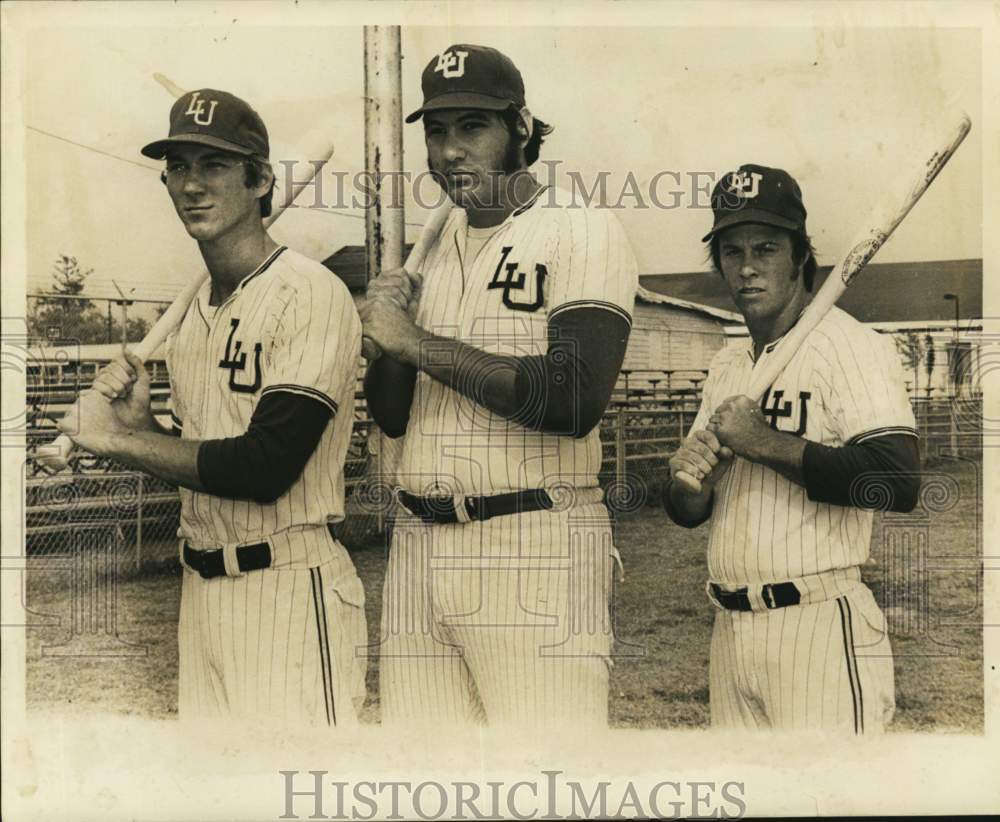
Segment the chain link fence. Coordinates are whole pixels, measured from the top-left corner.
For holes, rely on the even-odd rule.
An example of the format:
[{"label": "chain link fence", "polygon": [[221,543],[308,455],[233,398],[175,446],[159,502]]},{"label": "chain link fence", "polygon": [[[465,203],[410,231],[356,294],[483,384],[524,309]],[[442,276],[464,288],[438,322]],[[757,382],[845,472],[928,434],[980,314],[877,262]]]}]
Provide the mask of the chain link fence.
[{"label": "chain link fence", "polygon": [[[141,569],[144,564],[176,561],[179,506],[177,490],[166,483],[103,458],[76,451],[67,470],[51,476],[33,454],[57,436],[56,422],[80,389],[86,388],[103,359],[85,363],[71,359],[57,363],[36,362],[28,375],[28,457],[25,470],[27,548],[29,555],[72,561],[81,544],[100,545],[113,552],[122,571]],[[603,460],[599,478],[610,507],[619,515],[634,513],[649,504],[658,505],[668,476],[668,458],[689,431],[699,407],[706,371],[669,371],[623,372],[600,426]],[[976,457],[982,453],[982,394],[973,394],[959,398],[912,398],[925,463],[945,453]],[[348,515],[338,534],[348,548],[379,534],[384,524],[379,506],[373,505],[366,485],[375,471],[368,444],[372,425],[359,382],[354,411],[353,434],[345,466]],[[154,412],[165,415],[169,384],[162,361],[149,364],[153,375]]]}]

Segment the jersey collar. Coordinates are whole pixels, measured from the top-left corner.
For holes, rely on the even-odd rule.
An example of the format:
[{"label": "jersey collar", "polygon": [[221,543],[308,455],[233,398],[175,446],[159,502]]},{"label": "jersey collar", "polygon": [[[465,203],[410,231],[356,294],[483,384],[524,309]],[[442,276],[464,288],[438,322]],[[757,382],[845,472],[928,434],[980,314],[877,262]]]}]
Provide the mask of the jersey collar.
[{"label": "jersey collar", "polygon": [[508,219],[518,216],[522,214],[531,208],[537,203],[541,196],[550,186],[546,184],[542,184],[529,200],[518,208],[514,210]]},{"label": "jersey collar", "polygon": [[280,245],[250,274],[245,277],[238,285],[234,292],[240,291],[253,279],[263,274],[286,249],[286,246]]},{"label": "jersey collar", "polygon": [[[771,354],[781,342],[799,322],[809,304],[807,303],[800,312],[795,321],[780,337],[765,345],[762,351],[762,356],[766,354]],[[752,336],[750,336],[747,352],[752,362],[755,361],[753,356],[754,346],[754,342]]]},{"label": "jersey collar", "polygon": [[211,277],[206,278],[196,298],[196,302],[203,320],[207,323],[217,310],[229,302],[252,280],[265,272],[287,247],[282,245],[277,248],[252,272],[241,280],[234,290],[225,301],[217,306],[210,306],[212,287]]}]

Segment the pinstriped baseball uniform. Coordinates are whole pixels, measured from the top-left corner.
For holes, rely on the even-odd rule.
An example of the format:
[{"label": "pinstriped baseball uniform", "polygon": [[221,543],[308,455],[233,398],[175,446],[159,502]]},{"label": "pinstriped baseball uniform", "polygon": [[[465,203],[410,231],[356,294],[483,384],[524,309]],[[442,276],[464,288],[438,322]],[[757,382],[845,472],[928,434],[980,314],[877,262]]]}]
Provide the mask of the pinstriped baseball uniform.
[{"label": "pinstriped baseball uniform", "polygon": [[[893,668],[885,621],[869,590],[860,580],[860,565],[868,559],[874,512],[809,500],[806,489],[765,466],[737,457],[715,490],[708,550],[709,580],[731,591],[745,585],[758,592],[763,584],[793,581],[803,596],[801,605],[761,611],[717,611],[711,650],[711,701],[713,724],[790,729],[840,726],[858,732],[882,729],[894,712]],[[888,434],[916,434],[913,416],[904,387],[902,368],[892,342],[835,307],[808,337],[762,401],[763,412],[773,427],[828,446],[850,445]],[[704,427],[712,413],[727,397],[747,393],[754,368],[761,367],[778,343],[768,345],[754,366],[751,343],[725,347],[713,360],[693,431]],[[877,490],[867,504],[877,506]]]},{"label": "pinstriped baseball uniform", "polygon": [[271,547],[271,568],[207,580],[185,567],[179,633],[181,670],[179,693],[181,714],[236,714],[339,724],[356,721],[354,701],[364,695],[364,661],[355,651],[366,643],[363,589],[345,548],[331,537],[326,524],[344,519],[343,465],[349,441],[362,326],[344,283],[319,264],[283,246],[274,251],[220,306],[209,306],[210,283],[206,283],[166,345],[166,358],[171,380],[173,421],[185,439],[206,440],[239,436],[246,432],[258,402],[271,391],[292,392],[323,402],[334,414],[300,476],[283,495],[271,504],[219,497],[182,488],[180,535],[194,549],[225,547],[230,568],[236,546],[265,542]]},{"label": "pinstriped baseball uniform", "polygon": [[[597,480],[602,453],[597,429],[580,438],[534,431],[494,414],[421,372],[418,376],[396,479],[404,490],[419,496],[490,495],[529,489],[547,489],[556,501],[555,510],[529,512],[460,524],[427,524],[403,510],[396,521],[384,593],[380,674],[383,717],[388,722],[418,719],[503,723],[606,722],[611,642],[608,602],[615,551],[610,521]],[[425,262],[416,320],[421,327],[496,355],[531,356],[547,352],[547,319],[573,307],[599,307],[630,320],[637,283],[637,265],[621,226],[609,211],[567,207],[570,196],[556,189],[543,189],[485,239],[481,235],[466,243],[466,211],[455,208]]]}]

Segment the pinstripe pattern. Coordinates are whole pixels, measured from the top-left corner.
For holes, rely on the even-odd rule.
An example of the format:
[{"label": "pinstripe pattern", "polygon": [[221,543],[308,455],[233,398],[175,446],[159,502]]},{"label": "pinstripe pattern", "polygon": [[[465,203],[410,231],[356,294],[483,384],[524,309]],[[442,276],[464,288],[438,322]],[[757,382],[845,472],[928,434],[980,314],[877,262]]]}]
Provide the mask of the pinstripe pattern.
[{"label": "pinstripe pattern", "polygon": [[384,588],[380,652],[380,688],[383,722],[461,722],[527,726],[602,725],[606,722],[612,629],[608,607],[615,552],[607,509],[599,503],[560,512],[536,512],[461,525],[427,525],[406,513],[397,520]]},{"label": "pinstripe pattern", "polygon": [[[574,306],[602,307],[630,320],[638,281],[637,265],[622,227],[608,210],[562,207],[572,202],[571,194],[546,188],[534,204],[511,216],[487,239],[473,259],[464,259],[467,226],[464,209],[454,209],[438,240],[426,258],[416,320],[423,327],[443,337],[456,338],[490,353],[513,356],[542,355],[547,349],[547,324],[550,314]],[[596,487],[602,454],[597,430],[580,439],[532,431],[492,413],[421,373],[418,377],[410,419],[400,461],[401,486],[414,494],[443,493],[488,494],[565,484],[576,487]],[[524,275],[524,289],[510,291],[517,303],[532,304],[538,297],[540,265],[547,274],[541,279],[542,306],[536,311],[513,310],[503,303],[504,289],[490,288],[501,262]]]},{"label": "pinstripe pattern", "polygon": [[[767,583],[816,574],[831,569],[858,566],[868,559],[873,515],[869,510],[812,502],[803,488],[766,467],[739,458],[716,488],[708,550],[709,575],[713,580],[735,586],[750,583]],[[769,393],[771,398],[780,390],[785,401],[792,401],[792,416],[779,421],[778,429],[795,431],[800,421],[801,392],[810,394],[804,438],[833,447],[885,434],[905,432],[915,435],[915,421],[905,393],[901,364],[891,342],[865,327],[836,307],[809,336]],[[728,396],[746,393],[754,367],[750,345],[741,343],[725,348],[715,356],[703,390],[703,402],[692,428],[704,428],[713,410]]]},{"label": "pinstripe pattern", "polygon": [[[715,492],[708,551],[709,579],[731,588],[794,580],[803,597],[801,605],[772,610],[717,612],[710,653],[710,699],[713,726],[752,729],[837,729],[858,733],[883,730],[894,712],[894,681],[891,651],[883,617],[869,590],[860,583],[859,566],[868,559],[873,512],[810,501],[805,489],[764,466],[737,458]],[[902,368],[892,344],[835,307],[809,336],[764,399],[763,408],[785,411],[784,402],[790,402],[788,417],[775,417],[779,428],[832,447],[897,433],[915,434],[913,416],[903,386]],[[727,397],[747,392],[754,366],[751,343],[724,348],[713,361],[694,428],[703,428],[714,409]],[[776,345],[769,345],[758,362],[764,362]],[[807,406],[806,421],[802,419],[803,401]]]},{"label": "pinstripe pattern", "polygon": [[[540,488],[570,490],[575,499],[569,510],[532,512],[459,525],[426,525],[405,514],[396,522],[383,598],[380,686],[384,722],[483,722],[547,727],[564,723],[606,725],[612,633],[608,605],[614,550],[610,523],[596,479],[603,455],[597,429],[580,439],[533,431],[498,416],[420,372],[396,476],[403,489],[419,495],[489,494]],[[423,327],[490,353],[511,356],[537,356],[547,352],[547,321],[554,312],[580,306],[599,307],[630,319],[638,281],[636,262],[620,225],[608,211],[564,207],[572,201],[565,192],[543,188],[534,202],[514,213],[492,233],[477,232],[468,244],[465,210],[455,208],[425,262],[416,320]]]},{"label": "pinstripe pattern", "polygon": [[323,267],[291,250],[279,248],[219,306],[209,306],[210,284],[206,284],[165,346],[171,382],[172,422],[185,439],[202,440],[244,435],[261,396],[272,391],[290,392],[320,401],[335,413],[298,480],[273,504],[222,498],[181,488],[180,535],[197,550],[267,541],[273,557],[271,569],[207,580],[185,569],[178,634],[180,659],[179,698],[181,716],[224,716],[331,724],[352,722],[364,693],[364,665],[356,650],[366,644],[363,590],[344,547],[330,537],[326,523],[344,518],[343,466],[353,419],[336,415],[338,408],[352,408],[361,334],[360,321],[345,285]]},{"label": "pinstripe pattern", "polygon": [[[316,399],[332,409],[352,408],[361,333],[360,321],[346,286],[321,265],[289,249],[280,249],[253,274],[247,277],[228,299],[218,307],[209,306],[210,284],[206,283],[176,332],[167,339],[166,356],[171,379],[173,412],[182,423],[183,438],[201,440],[243,435],[262,394],[274,391],[289,391]],[[328,425],[301,476],[283,496],[271,504],[221,498],[181,488],[181,531],[196,547],[252,543],[289,529],[320,525],[344,519],[342,467],[351,434],[350,419],[341,422],[335,415],[334,424]],[[230,390],[230,370],[219,365],[224,359],[231,331],[247,361],[244,371],[234,374],[238,384],[253,384],[253,348],[260,343],[261,389],[254,394]],[[314,566],[332,557],[325,544],[290,546],[295,564]],[[235,319],[239,324],[234,333],[231,324]]]},{"label": "pinstripe pattern", "polygon": [[222,717],[333,725],[353,724],[364,695],[365,656],[358,654],[367,641],[361,584],[354,574],[332,579],[334,564],[311,569],[263,570],[235,578],[223,577],[205,580],[191,570],[184,571],[179,627],[179,711],[182,718]]},{"label": "pinstripe pattern", "polygon": [[710,707],[713,727],[752,730],[831,730],[852,734],[883,732],[894,714],[894,681],[891,649],[881,613],[867,588],[860,586],[848,595],[815,604],[760,612],[717,611],[710,650]]}]

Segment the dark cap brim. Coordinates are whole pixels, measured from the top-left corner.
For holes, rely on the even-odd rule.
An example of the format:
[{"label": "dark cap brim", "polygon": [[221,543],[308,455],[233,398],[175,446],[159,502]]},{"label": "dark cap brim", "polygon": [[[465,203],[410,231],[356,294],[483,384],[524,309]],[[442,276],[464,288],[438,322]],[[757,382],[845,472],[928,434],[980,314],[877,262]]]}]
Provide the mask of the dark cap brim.
[{"label": "dark cap brim", "polygon": [[415,122],[426,112],[453,109],[481,109],[497,111],[501,111],[517,103],[511,100],[472,92],[449,92],[426,101],[422,107],[408,115],[405,121],[409,123]]},{"label": "dark cap brim", "polygon": [[167,149],[173,145],[190,144],[203,145],[246,156],[254,156],[257,152],[244,146],[209,135],[198,133],[178,135],[152,142],[141,149],[143,155],[150,158],[159,160],[165,157]]},{"label": "dark cap brim", "polygon": [[716,223],[710,232],[702,238],[702,242],[707,242],[715,235],[721,231],[739,224],[750,223],[758,223],[782,228],[801,233],[805,232],[804,223],[791,220],[771,212],[758,209],[746,208],[728,214]]}]

